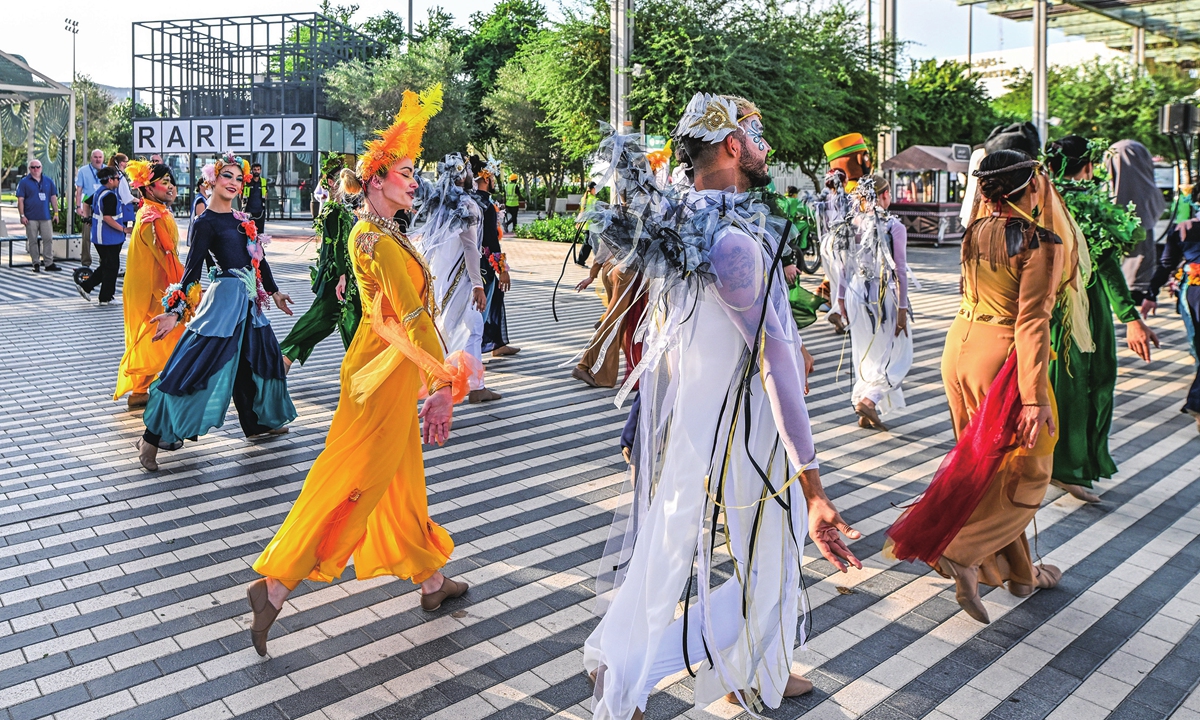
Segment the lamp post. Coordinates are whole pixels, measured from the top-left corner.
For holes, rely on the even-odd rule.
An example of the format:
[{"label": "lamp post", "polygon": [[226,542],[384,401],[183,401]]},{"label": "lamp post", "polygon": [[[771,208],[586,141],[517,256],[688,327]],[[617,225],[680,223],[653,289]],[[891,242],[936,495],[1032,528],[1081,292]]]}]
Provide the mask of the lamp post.
[{"label": "lamp post", "polygon": [[[67,175],[64,183],[69,189],[74,181],[77,151],[75,133],[76,82],[76,54],[75,49],[79,23],[66,17],[65,22],[65,30],[72,34],[72,76],[70,102],[70,131],[69,158],[67,164]],[[73,195],[68,194],[65,234],[70,235],[74,232],[75,204]],[[87,144],[87,102],[84,94],[84,117],[83,136],[85,148]]]}]

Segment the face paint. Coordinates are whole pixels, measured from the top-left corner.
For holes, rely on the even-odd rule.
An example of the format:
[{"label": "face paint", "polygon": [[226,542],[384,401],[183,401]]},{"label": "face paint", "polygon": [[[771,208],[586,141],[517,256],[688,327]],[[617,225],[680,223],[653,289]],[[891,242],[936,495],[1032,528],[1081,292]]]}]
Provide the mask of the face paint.
[{"label": "face paint", "polygon": [[749,119],[749,126],[746,130],[750,140],[761,152],[766,152],[768,148],[764,136],[764,129],[760,119],[756,116]]}]

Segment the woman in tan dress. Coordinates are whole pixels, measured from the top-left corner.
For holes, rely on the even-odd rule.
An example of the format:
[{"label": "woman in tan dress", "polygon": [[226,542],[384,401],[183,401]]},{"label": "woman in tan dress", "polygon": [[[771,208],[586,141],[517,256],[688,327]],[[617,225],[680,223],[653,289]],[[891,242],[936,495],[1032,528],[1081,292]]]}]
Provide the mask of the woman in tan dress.
[{"label": "woman in tan dress", "polygon": [[[982,497],[962,514],[965,520],[936,559],[920,553],[941,575],[955,579],[957,600],[970,616],[983,623],[990,622],[978,591],[978,583],[1007,587],[1016,596],[1026,596],[1036,588],[1055,587],[1062,571],[1050,565],[1034,566],[1025,532],[1040,505],[1050,481],[1056,440],[1057,408],[1047,372],[1051,358],[1050,317],[1058,298],[1071,305],[1077,296],[1065,291],[1075,283],[1078,232],[1060,210],[1061,201],[1035,161],[1019,151],[1005,150],[986,156],[979,169],[980,205],[962,243],[962,304],[947,336],[941,368],[958,444],[955,453],[979,452],[979,440],[989,437],[996,470],[989,479],[954,468],[959,486],[950,490],[970,493],[967,483],[974,482]],[[990,390],[996,390],[996,404],[1002,396],[997,378],[1015,353],[1006,375],[1008,407],[997,409],[990,427],[971,426],[970,438],[963,435]],[[890,533],[898,546],[905,542],[894,530]],[[932,483],[924,501],[935,495]]]}]

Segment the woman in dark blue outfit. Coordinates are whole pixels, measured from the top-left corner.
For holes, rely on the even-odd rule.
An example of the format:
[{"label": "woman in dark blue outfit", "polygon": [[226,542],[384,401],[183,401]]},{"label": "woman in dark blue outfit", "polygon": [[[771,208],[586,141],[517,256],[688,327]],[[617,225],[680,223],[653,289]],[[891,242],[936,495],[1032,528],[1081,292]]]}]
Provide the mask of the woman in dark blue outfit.
[{"label": "woman in dark blue outfit", "polygon": [[1183,319],[1192,353],[1197,361],[1197,373],[1181,411],[1190,414],[1195,420],[1200,432],[1200,336],[1197,332],[1200,327],[1200,218],[1195,217],[1199,191],[1194,193],[1192,198],[1193,218],[1182,222],[1167,235],[1165,248],[1160,259],[1160,266],[1154,277],[1149,297],[1154,298],[1158,290],[1172,275],[1176,278],[1178,310]]},{"label": "woman in dark blue outfit", "polygon": [[[269,299],[290,316],[290,297],[279,291],[262,250],[264,238],[258,238],[253,222],[231,208],[232,199],[241,193],[244,161],[228,156],[204,170],[212,176],[213,191],[208,209],[191,223],[187,263],[181,283],[168,288],[163,300],[165,312],[154,319],[158,326],[157,339],[169,333],[179,321],[189,324],[158,379],[150,388],[150,398],[143,417],[146,428],[139,450],[140,463],[148,470],[157,470],[157,449],[178,449],[186,438],[192,440],[223,424],[230,400],[235,404],[243,432],[251,438],[283,434],[297,414],[288,394],[281,351],[264,311]],[[200,302],[199,282],[206,261],[212,264],[210,282]]]}]

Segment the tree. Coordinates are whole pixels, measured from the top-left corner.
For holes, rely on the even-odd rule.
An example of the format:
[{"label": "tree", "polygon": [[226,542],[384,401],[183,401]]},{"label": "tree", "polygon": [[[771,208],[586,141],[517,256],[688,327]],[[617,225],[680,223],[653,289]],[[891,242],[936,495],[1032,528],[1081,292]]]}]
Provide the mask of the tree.
[{"label": "tree", "polygon": [[[114,104],[114,99],[110,93],[97,85],[88,75],[77,75],[74,85],[77,101],[76,124],[76,135],[79,140],[76,149],[76,166],[86,163],[92,149],[100,149],[105,151],[106,156],[111,154],[115,149],[117,144],[111,130],[112,117],[110,111]],[[88,123],[88,142],[91,147],[84,147],[83,136],[83,104],[86,96]]]},{"label": "tree", "polygon": [[519,59],[513,58],[496,73],[493,91],[482,102],[495,121],[500,154],[508,168],[520,174],[538,176],[546,186],[548,197],[556,199],[564,182],[568,164],[561,144],[547,128],[546,113],[527,91],[531,81],[528,72]]},{"label": "tree", "polygon": [[359,26],[360,31],[390,48],[399,48],[406,45],[408,38],[404,18],[391,10],[387,10],[379,15],[370,17]]},{"label": "tree", "polygon": [[644,67],[641,75],[631,78],[630,117],[645,120],[648,132],[663,134],[670,133],[691,96],[698,91],[745,96],[759,106],[775,160],[797,165],[814,180],[824,164],[823,142],[853,130],[871,137],[887,117],[888,90],[878,72],[884,57],[878,46],[869,50],[858,14],[839,2],[820,9],[808,4],[795,5],[769,0],[751,0],[729,3],[718,0],[658,0],[638,5],[634,22],[640,33],[631,61]]},{"label": "tree", "polygon": [[593,7],[581,13],[564,7],[564,19],[550,28],[536,33],[526,41],[517,57],[526,70],[528,96],[545,112],[544,129],[559,143],[568,162],[580,161],[595,151],[599,142],[599,121],[608,116],[608,64],[609,42],[607,3],[602,0]]},{"label": "tree", "polygon": [[538,0],[501,0],[488,15],[477,11],[471,16],[466,44],[463,50],[465,64],[468,72],[475,81],[471,88],[471,104],[477,108],[476,124],[480,132],[475,142],[482,143],[497,138],[497,126],[482,109],[483,99],[494,90],[497,74],[516,53],[528,38],[543,28],[547,19],[545,9]]},{"label": "tree", "polygon": [[155,115],[153,108],[141,103],[134,104],[131,98],[127,98],[110,106],[107,114],[108,136],[112,148],[130,157],[134,156],[133,148],[134,144],[133,123],[133,117],[151,117]]},{"label": "tree", "polygon": [[[1125,60],[1103,61],[1097,59],[1072,67],[1051,66],[1048,73],[1049,116],[1060,121],[1048,127],[1049,141],[1072,133],[1091,138],[1100,137],[1108,140],[1133,139],[1143,143],[1155,154],[1171,155],[1171,142],[1157,131],[1157,114],[1162,105],[1181,102],[1200,87],[1200,79],[1191,78],[1186,69],[1168,65],[1156,65],[1142,72]],[[992,103],[999,115],[1027,121],[1031,115],[1032,75],[1022,71],[1009,86],[1010,91]]]},{"label": "tree", "polygon": [[897,101],[897,123],[901,129],[899,134],[901,148],[919,144],[924,145],[947,146],[954,143],[978,144],[984,141],[992,129],[1001,121],[990,104],[990,100],[978,77],[970,75],[968,64],[949,60],[942,62],[930,59],[919,63],[913,61],[908,79],[899,85]]},{"label": "tree", "polygon": [[395,47],[388,55],[366,61],[350,61],[337,66],[326,74],[331,103],[341,120],[353,129],[366,133],[389,126],[402,103],[402,94],[405,89],[421,91],[440,81],[443,85],[444,104],[441,112],[430,120],[424,140],[424,160],[432,162],[451,152],[463,151],[474,135],[473,111],[467,105],[465,88],[471,80],[465,76],[462,55],[452,50],[450,41],[443,37],[434,37],[413,44],[406,53]]}]

